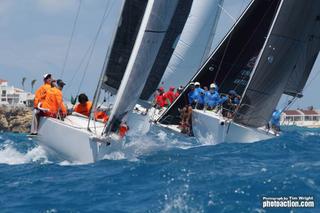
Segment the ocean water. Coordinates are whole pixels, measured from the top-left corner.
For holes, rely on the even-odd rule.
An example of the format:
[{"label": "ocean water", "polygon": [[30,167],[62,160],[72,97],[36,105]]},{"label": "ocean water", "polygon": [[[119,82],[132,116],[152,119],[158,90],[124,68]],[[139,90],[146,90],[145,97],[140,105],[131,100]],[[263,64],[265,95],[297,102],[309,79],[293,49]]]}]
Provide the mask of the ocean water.
[{"label": "ocean water", "polygon": [[[123,150],[105,156],[105,160],[92,164],[81,164],[58,160],[53,156],[49,155],[33,141],[23,134],[0,133],[0,212],[133,212],[320,212],[320,130],[313,129],[293,128],[285,129],[282,136],[275,139],[249,144],[233,144],[203,145],[191,138],[186,138],[158,128],[154,127],[145,135],[127,137],[127,143]],[[276,197],[287,196],[313,196],[315,201],[315,208],[291,209],[262,209],[262,196]]]}]

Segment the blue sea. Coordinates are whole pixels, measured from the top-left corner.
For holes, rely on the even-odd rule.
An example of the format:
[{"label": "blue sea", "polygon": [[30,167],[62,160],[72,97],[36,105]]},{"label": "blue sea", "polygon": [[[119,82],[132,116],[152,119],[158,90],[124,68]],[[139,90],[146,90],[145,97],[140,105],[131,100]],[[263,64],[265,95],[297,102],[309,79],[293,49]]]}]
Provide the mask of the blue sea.
[{"label": "blue sea", "polygon": [[[133,136],[126,138],[126,145],[123,150],[107,155],[105,160],[92,164],[82,164],[59,160],[49,155],[33,141],[24,134],[0,133],[0,212],[44,212],[48,213],[61,212],[237,212],[320,212],[320,129],[289,128],[284,130],[282,136],[275,139],[249,144],[234,144],[202,145],[192,138],[186,138],[158,128],[154,127],[145,135]],[[293,196],[314,196],[315,208],[276,208],[262,208],[262,196],[270,197]]]}]

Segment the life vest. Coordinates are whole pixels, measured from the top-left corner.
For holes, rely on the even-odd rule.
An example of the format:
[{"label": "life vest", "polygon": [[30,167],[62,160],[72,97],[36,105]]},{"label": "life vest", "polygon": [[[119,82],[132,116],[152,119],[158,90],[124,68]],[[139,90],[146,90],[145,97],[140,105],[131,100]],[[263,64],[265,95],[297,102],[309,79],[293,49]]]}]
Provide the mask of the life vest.
[{"label": "life vest", "polygon": [[62,116],[64,116],[68,113],[67,112],[66,108],[63,102],[62,91],[55,87],[51,87],[47,92],[45,100],[42,102],[41,107],[45,109],[47,109],[50,111],[43,113],[47,116],[53,117],[57,117],[58,112],[59,113],[62,113]]},{"label": "life vest", "polygon": [[80,104],[82,103],[77,104],[74,108],[74,112],[76,112],[89,117],[89,114],[92,107],[92,102],[90,101],[88,101],[84,104]]},{"label": "life vest", "polygon": [[34,104],[34,108],[37,108],[39,103],[41,102],[41,103],[45,100],[46,96],[48,90],[51,89],[51,85],[48,83],[46,83],[44,84],[37,89],[35,93]]}]

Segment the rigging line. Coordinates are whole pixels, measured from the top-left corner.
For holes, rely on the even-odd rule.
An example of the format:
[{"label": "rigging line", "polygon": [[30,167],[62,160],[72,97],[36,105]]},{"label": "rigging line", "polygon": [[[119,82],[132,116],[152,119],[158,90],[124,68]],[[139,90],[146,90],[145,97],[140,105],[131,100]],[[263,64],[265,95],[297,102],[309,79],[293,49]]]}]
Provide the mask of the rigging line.
[{"label": "rigging line", "polygon": [[96,42],[101,31],[102,27],[105,22],[106,18],[111,10],[112,6],[110,8],[109,6],[109,2],[107,2],[106,8],[105,8],[103,16],[101,21],[97,32],[94,38],[93,43],[91,50],[89,54],[89,57],[85,67],[84,70],[81,81],[80,82],[77,92],[78,95],[80,90],[80,89],[82,85],[87,72],[88,67],[91,61],[92,56],[95,48]]},{"label": "rigging line", "polygon": [[67,61],[69,57],[71,46],[73,40],[74,34],[78,20],[79,15],[80,11],[81,5],[82,0],[79,0],[79,2],[77,10],[75,19],[73,24],[71,36],[69,41],[66,54],[64,60],[62,70],[60,74],[60,78],[62,78],[64,73]]},{"label": "rigging line", "polygon": [[80,61],[80,63],[76,69],[76,71],[74,72],[72,77],[68,84],[67,88],[65,89],[67,90],[71,87],[72,83],[74,80],[76,76],[81,68],[83,64],[86,60],[85,60],[87,57],[92,47],[94,42],[93,43],[93,39],[90,44],[85,52],[85,53],[82,57]]},{"label": "rigging line", "polygon": [[236,17],[235,19],[226,9],[225,11],[224,7],[220,4],[217,5],[221,8],[222,13],[223,12],[235,22],[236,21]]}]

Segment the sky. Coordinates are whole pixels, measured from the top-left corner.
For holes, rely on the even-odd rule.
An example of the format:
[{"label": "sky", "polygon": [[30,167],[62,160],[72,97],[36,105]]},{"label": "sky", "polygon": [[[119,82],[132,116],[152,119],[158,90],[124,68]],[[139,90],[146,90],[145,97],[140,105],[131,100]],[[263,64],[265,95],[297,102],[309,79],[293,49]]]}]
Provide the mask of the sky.
[{"label": "sky", "polygon": [[[66,99],[80,92],[86,92],[91,98],[98,82],[98,77],[101,72],[107,50],[110,45],[110,38],[116,27],[115,19],[119,14],[119,0],[0,0],[0,79],[8,80],[9,84],[21,88],[22,78],[26,76],[25,89],[31,92],[31,80],[36,79],[35,89],[42,84],[42,76],[46,73],[52,73],[55,79],[62,78],[67,84],[63,91]],[[216,46],[249,2],[249,0],[224,0],[223,8],[212,47]],[[295,102],[294,107],[303,108],[312,105],[320,109],[320,99],[317,95],[320,88],[320,62],[319,57],[306,85],[303,98]],[[80,9],[74,32],[72,37],[73,28],[80,4]],[[284,97],[279,104],[280,108],[288,98]],[[67,52],[70,39],[72,39],[68,56]],[[94,48],[90,48],[94,42],[97,37]],[[67,57],[64,70],[63,72],[64,62]],[[104,13],[106,18],[102,21]],[[101,31],[99,27],[102,22]],[[92,53],[91,58],[88,56]]]}]

